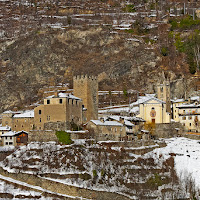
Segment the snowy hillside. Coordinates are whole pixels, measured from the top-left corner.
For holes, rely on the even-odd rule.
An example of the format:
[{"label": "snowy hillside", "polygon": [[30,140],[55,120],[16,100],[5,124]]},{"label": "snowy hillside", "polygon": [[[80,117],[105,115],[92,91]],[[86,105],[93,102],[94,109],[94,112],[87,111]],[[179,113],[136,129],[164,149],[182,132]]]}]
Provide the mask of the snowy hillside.
[{"label": "snowy hillside", "polygon": [[[185,176],[187,184],[182,184],[183,181],[178,179],[176,172],[181,178],[185,175],[192,173],[192,177],[196,177],[196,183],[199,183],[198,161],[200,154],[198,149],[200,145],[197,141],[184,138],[175,138],[166,140],[168,146],[158,149],[158,145],[137,148],[123,147],[115,147],[110,143],[96,143],[93,141],[82,141],[69,146],[66,145],[62,146],[53,142],[45,143],[32,143],[27,146],[22,147],[9,156],[1,162],[1,166],[9,172],[34,174],[44,180],[45,179],[69,185],[100,191],[108,191],[122,194],[131,199],[149,199],[150,196],[153,199],[158,199],[162,197],[169,199],[175,198],[180,199],[188,199],[194,194],[191,179]],[[154,150],[142,155],[138,155],[137,151],[146,148],[155,148]],[[189,183],[191,187],[189,189]]]},{"label": "snowy hillside", "polygon": [[188,180],[184,180],[190,178],[190,180],[195,182],[197,189],[200,189],[200,164],[199,166],[200,160],[200,141],[194,140],[192,140],[187,138],[179,137],[181,138],[176,138],[166,139],[167,145],[165,148],[157,149],[156,148],[153,152],[157,157],[158,158],[162,155],[164,159],[170,158],[169,157],[169,155],[173,155],[175,163],[175,169],[178,175],[183,181],[184,182]]}]

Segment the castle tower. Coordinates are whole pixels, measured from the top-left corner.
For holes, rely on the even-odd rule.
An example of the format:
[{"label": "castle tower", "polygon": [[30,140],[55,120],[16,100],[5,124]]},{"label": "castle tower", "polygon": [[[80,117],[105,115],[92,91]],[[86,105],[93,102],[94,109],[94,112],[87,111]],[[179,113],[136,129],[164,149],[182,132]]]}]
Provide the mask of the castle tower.
[{"label": "castle tower", "polygon": [[170,95],[171,97],[170,92],[170,82],[168,81],[164,81],[163,84],[157,84],[157,98],[165,102],[166,102],[166,111],[170,113],[171,113],[171,104]]},{"label": "castle tower", "polygon": [[88,121],[92,119],[98,119],[98,82],[97,77],[85,75],[83,75],[79,76],[73,77],[73,87],[74,95],[82,99],[83,100],[84,108],[86,108],[87,109],[86,114],[86,119],[83,121]]}]

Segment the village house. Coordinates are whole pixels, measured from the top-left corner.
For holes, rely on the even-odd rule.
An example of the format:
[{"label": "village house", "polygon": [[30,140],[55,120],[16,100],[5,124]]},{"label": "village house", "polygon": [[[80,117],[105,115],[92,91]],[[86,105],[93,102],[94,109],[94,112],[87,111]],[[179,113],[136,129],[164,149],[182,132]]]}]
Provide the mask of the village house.
[{"label": "village house", "polygon": [[11,131],[11,126],[10,128],[7,124],[6,126],[0,126],[0,136],[5,133]]},{"label": "village house", "polygon": [[116,121],[105,121],[102,117],[101,120],[92,120],[88,122],[87,127],[90,131],[94,131],[95,136],[97,140],[111,140],[118,141],[127,140],[126,129],[126,128],[123,124]]},{"label": "village house", "polygon": [[34,111],[32,110],[29,110],[25,111],[20,111],[16,112],[10,111],[5,111],[2,115],[2,126],[10,126],[12,131],[19,131],[23,130],[28,132],[33,129],[34,125]]},{"label": "village house", "polygon": [[126,117],[118,116],[114,116],[110,115],[112,116],[108,116],[107,121],[116,121],[123,124],[126,128],[126,133],[127,135],[132,134],[133,136],[134,130],[135,125],[128,120],[127,119]]},{"label": "village house", "polygon": [[1,135],[2,145],[3,146],[17,146],[26,145],[28,141],[28,133],[24,131],[14,132],[16,131],[10,131]]},{"label": "village house", "polygon": [[[6,126],[0,126],[0,136],[2,135],[3,134],[8,132],[11,131],[11,126],[10,128],[7,124]],[[0,145],[1,147],[2,143],[1,137],[0,138]]]},{"label": "village house", "polygon": [[82,124],[83,112],[83,101],[79,98],[74,96],[74,95],[63,93],[59,93],[58,96],[51,96],[44,99],[44,104],[39,106],[34,109],[34,129],[39,130],[44,130],[48,123],[55,123],[62,122],[66,124],[66,127],[63,127],[64,131],[65,130],[69,128],[69,122],[73,122],[77,124]]},{"label": "village house", "polygon": [[184,99],[174,99],[176,100],[172,100],[172,118],[175,122],[179,122],[178,108],[176,108],[186,102]]},{"label": "village house", "polygon": [[178,110],[178,121],[184,126],[187,131],[196,132],[200,132],[200,104],[198,104],[197,102],[193,104],[183,104],[176,107]]}]

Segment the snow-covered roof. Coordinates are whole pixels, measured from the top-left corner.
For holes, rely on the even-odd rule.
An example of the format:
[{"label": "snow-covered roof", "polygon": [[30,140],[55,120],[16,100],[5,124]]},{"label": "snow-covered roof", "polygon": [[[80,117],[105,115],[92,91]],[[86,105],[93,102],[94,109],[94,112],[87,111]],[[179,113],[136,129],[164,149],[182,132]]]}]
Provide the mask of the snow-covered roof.
[{"label": "snow-covered roof", "polygon": [[7,126],[0,126],[0,131],[7,131],[11,130],[11,127]]},{"label": "snow-covered roof", "polygon": [[200,106],[200,104],[182,104],[176,107],[180,109],[183,108],[199,108]]},{"label": "snow-covered roof", "polygon": [[165,102],[155,97],[155,94],[146,94],[146,96],[139,96],[138,100],[130,105],[133,106],[139,105],[145,103],[146,103],[151,100],[154,100],[160,103],[165,103]]},{"label": "snow-covered roof", "polygon": [[15,136],[16,134],[15,130],[14,132],[12,131],[8,131],[10,132],[7,132],[1,135],[1,137],[6,137],[6,136],[10,137],[11,136]]},{"label": "snow-covered roof", "polygon": [[28,134],[28,132],[24,131],[20,131],[18,132],[14,131],[10,131],[5,133],[4,133],[0,136],[3,137],[8,137],[17,135],[22,132]]},{"label": "snow-covered roof", "polygon": [[64,98],[68,98],[72,99],[81,100],[81,99],[73,95],[68,93],[69,94],[65,93],[60,93],[59,92],[58,97]]},{"label": "snow-covered roof", "polygon": [[[77,100],[81,100],[81,99],[71,94],[67,93],[58,93],[58,96],[59,98],[68,98]],[[46,97],[47,99],[56,98],[57,96],[53,95]]]},{"label": "snow-covered roof", "polygon": [[147,130],[143,130],[145,129],[141,130],[141,132],[145,133],[149,133],[149,131]]},{"label": "snow-covered roof", "polygon": [[131,107],[130,113],[133,113],[131,114],[139,112],[139,107],[133,107],[132,109]]},{"label": "snow-covered roof", "polygon": [[2,112],[5,114],[13,113],[13,111],[9,110],[7,111]]},{"label": "snow-covered roof", "polygon": [[24,113],[18,114],[16,114],[12,117],[17,118],[34,118],[34,110],[29,110],[27,111],[22,112]]},{"label": "snow-covered roof", "polygon": [[185,99],[175,99],[171,101],[173,101],[173,103],[178,103],[185,102]]},{"label": "snow-covered roof", "polygon": [[95,125],[100,126],[122,126],[124,125],[120,123],[115,121],[105,121],[103,122],[99,120],[91,120],[91,123],[92,121]]},{"label": "snow-covered roof", "polygon": [[198,96],[194,96],[189,98],[193,101],[199,101],[200,97]]},{"label": "snow-covered roof", "polygon": [[117,116],[115,115],[111,116],[113,115],[109,116],[109,118],[117,121],[120,121],[121,118],[124,119],[124,124],[127,126],[136,126],[134,124],[129,121],[124,118],[126,117]]}]

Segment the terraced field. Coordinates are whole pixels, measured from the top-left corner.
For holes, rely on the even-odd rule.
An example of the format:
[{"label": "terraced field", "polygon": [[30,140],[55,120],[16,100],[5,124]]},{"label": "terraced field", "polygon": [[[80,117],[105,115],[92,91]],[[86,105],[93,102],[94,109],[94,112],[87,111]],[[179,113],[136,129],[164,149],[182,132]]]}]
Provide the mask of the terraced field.
[{"label": "terraced field", "polygon": [[[153,146],[136,148],[131,147],[118,147],[111,143],[96,143],[93,141],[82,141],[69,146],[64,145],[62,146],[53,142],[47,143],[31,143],[26,147],[22,147],[6,158],[1,164],[4,170],[14,173],[20,173],[31,174],[38,177],[42,180],[47,180],[60,183],[98,191],[112,192],[122,194],[124,198],[137,199],[157,199],[162,196],[166,199],[170,199],[172,195],[178,199],[181,197],[188,197],[180,183],[174,167],[174,158],[172,154],[165,158],[161,155],[157,159],[157,154],[152,150],[159,147],[159,143]],[[140,151],[142,155],[138,155]],[[145,149],[142,153],[141,151]]]}]

